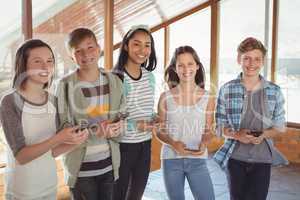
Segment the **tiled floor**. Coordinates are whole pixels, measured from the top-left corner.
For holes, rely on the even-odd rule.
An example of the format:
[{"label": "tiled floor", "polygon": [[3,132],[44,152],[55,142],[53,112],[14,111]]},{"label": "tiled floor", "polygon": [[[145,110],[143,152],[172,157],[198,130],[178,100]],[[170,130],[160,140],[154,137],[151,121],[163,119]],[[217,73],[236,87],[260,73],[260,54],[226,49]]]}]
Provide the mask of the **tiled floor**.
[{"label": "tiled floor", "polygon": [[[271,183],[269,191],[268,200],[300,200],[300,164],[291,164],[288,166],[276,168],[272,168]],[[151,173],[148,182],[144,195],[143,200],[166,200],[168,199],[165,191],[161,169]],[[229,200],[229,197],[227,183],[225,175],[213,160],[208,160],[208,167],[210,171],[212,180],[213,182],[216,200]],[[186,196],[186,200],[193,200],[193,198],[188,185],[186,181],[185,192]]]}]

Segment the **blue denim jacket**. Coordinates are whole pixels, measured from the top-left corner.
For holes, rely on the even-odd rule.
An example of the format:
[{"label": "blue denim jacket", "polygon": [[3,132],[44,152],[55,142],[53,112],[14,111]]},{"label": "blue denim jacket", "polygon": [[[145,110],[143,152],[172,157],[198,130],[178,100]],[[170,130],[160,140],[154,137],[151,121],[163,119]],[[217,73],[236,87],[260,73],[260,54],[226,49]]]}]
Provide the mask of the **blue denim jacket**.
[{"label": "blue denim jacket", "polygon": [[[217,134],[222,135],[223,128],[232,128],[234,131],[238,131],[240,128],[241,119],[244,103],[244,97],[246,94],[246,90],[241,81],[242,72],[237,78],[224,84],[220,89],[217,102],[216,116],[216,120]],[[285,125],[285,121],[284,98],[282,93],[280,87],[273,83],[265,80],[261,75],[260,77],[263,83],[264,97],[265,103],[263,113],[263,119],[265,124],[267,124],[267,127],[262,127],[265,129],[273,127],[278,128],[283,128]],[[214,160],[220,165],[222,169],[225,169],[228,161],[233,151],[236,144],[236,141],[232,139],[226,139],[222,147],[216,152],[214,156]],[[288,164],[288,162],[280,152],[275,148],[271,139],[266,139],[268,145],[269,145],[272,155],[272,164],[277,165]]]}]

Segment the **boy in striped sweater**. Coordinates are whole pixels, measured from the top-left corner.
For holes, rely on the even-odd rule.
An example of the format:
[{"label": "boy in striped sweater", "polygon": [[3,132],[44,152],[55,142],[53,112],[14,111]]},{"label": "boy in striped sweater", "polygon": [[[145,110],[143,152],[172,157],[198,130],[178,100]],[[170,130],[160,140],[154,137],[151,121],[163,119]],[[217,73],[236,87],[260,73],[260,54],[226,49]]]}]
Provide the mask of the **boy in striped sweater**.
[{"label": "boy in striped sweater", "polygon": [[76,70],[62,79],[58,85],[57,92],[61,126],[65,126],[69,124],[78,125],[89,130],[90,135],[88,141],[73,151],[65,155],[64,162],[66,182],[70,188],[72,199],[79,200],[83,199],[96,200],[102,199],[109,200],[113,199],[113,186],[116,179],[118,179],[118,171],[120,163],[120,155],[118,143],[113,139],[120,134],[123,124],[122,120],[115,122],[115,119],[122,106],[123,99],[122,92],[122,84],[119,78],[112,74],[105,72],[98,67],[98,62],[100,55],[100,47],[97,42],[95,35],[91,30],[83,28],[79,28],[69,33],[68,46],[72,59],[78,66]]}]

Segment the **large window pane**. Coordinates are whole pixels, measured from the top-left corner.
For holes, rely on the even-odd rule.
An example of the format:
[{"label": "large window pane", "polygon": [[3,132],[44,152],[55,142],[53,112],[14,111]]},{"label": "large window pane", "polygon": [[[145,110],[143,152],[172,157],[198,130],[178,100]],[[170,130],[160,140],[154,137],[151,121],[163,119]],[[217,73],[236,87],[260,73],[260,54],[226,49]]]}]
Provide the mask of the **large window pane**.
[{"label": "large window pane", "polygon": [[[90,28],[96,35],[102,50],[103,48],[103,16],[104,12],[103,1],[93,1],[89,0],[85,1],[77,0],[66,0],[62,1],[56,0],[43,2],[43,0],[32,0],[33,12],[33,25],[34,23],[33,32],[34,38],[38,38],[43,40],[49,44],[53,49],[56,55],[57,64],[56,73],[56,77],[60,77],[69,71],[74,69],[75,65],[72,61],[65,47],[65,41],[68,34],[73,30],[80,27]],[[103,65],[103,62],[99,63]]]},{"label": "large window pane", "polygon": [[187,45],[192,46],[196,51],[205,69],[206,75],[206,89],[209,90],[210,74],[209,76],[210,68],[210,16],[211,12],[209,7],[185,18],[175,23],[170,26],[170,56],[171,58],[176,48],[180,46]]},{"label": "large window pane", "polygon": [[157,59],[157,66],[154,72],[156,84],[155,91],[155,110],[161,93],[166,89],[166,85],[164,81],[164,29],[160,29],[160,30],[155,32],[152,34],[155,42],[155,47]]},{"label": "large window pane", "polygon": [[300,41],[299,37],[300,33],[300,23],[295,23],[300,17],[300,2],[297,0],[290,0],[288,1],[280,1],[279,17],[278,40],[278,57],[277,64],[278,64],[276,73],[277,77],[277,82],[283,90],[286,102],[287,119],[289,122],[293,122],[300,123],[299,107],[298,107],[300,92]]},{"label": "large window pane", "polygon": [[[1,29],[0,36],[0,100],[3,95],[12,85],[13,70],[15,55],[16,51],[18,47],[23,40],[21,29],[21,8],[22,8],[20,0],[12,0],[4,2],[0,9],[0,31]],[[1,124],[0,125],[0,164],[4,163],[4,142],[5,144],[4,133],[3,135]],[[1,167],[0,169],[0,175],[2,172]]]},{"label": "large window pane", "polygon": [[237,47],[241,41],[248,37],[255,37],[263,42],[264,41],[265,25],[265,1],[257,0],[251,0],[252,3],[239,0],[229,0],[225,1],[221,1],[220,8],[220,40],[219,63],[219,86],[226,82],[237,77],[238,73],[241,72],[241,68],[237,63]]},{"label": "large window pane", "polygon": [[3,91],[7,90],[11,85],[11,80],[13,73],[13,66],[15,54],[17,49],[19,45],[23,40],[21,29],[21,8],[22,8],[21,4],[22,2],[18,0],[7,1],[5,6],[0,7],[0,31],[1,29],[0,36],[0,98],[1,98]]}]

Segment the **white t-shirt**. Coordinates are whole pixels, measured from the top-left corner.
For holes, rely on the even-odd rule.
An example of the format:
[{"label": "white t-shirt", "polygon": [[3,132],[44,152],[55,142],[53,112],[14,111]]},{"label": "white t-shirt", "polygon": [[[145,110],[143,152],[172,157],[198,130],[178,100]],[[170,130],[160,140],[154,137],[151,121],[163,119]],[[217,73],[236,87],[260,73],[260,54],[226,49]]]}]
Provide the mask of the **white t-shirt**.
[{"label": "white t-shirt", "polygon": [[[4,179],[5,181],[5,192],[7,197],[11,197],[13,199],[19,199],[26,200],[39,199],[42,197],[49,196],[49,194],[55,194],[57,189],[57,185],[56,162],[52,155],[51,150],[37,158],[21,166],[15,159],[14,154],[16,154],[15,149],[10,145],[11,148],[7,148],[7,165],[5,169]],[[20,98],[24,102],[21,104],[22,108],[18,108],[21,112],[15,112],[11,111],[6,113],[8,113],[7,117],[11,122],[5,120],[3,115],[7,109],[11,108],[12,105],[4,105],[8,102],[1,104],[1,120],[7,140],[9,140],[6,134],[12,134],[17,135],[17,141],[13,141],[13,143],[24,143],[24,138],[26,146],[39,143],[53,136],[56,132],[56,107],[49,101],[42,105],[35,105],[23,100],[25,99]],[[14,120],[22,123],[14,124]],[[10,129],[7,128],[7,122],[10,126]],[[9,144],[12,144],[12,141],[8,141]],[[18,94],[14,93],[16,97]],[[17,144],[18,147],[21,144]]]},{"label": "white t-shirt", "polygon": [[[209,96],[207,91],[195,105],[187,106],[178,105],[175,101],[173,96],[170,91],[166,91],[167,115],[167,133],[173,140],[177,140],[181,141],[185,144],[187,148],[192,149],[198,149],[198,147],[201,142],[202,134],[204,134],[206,119],[206,110],[208,102]],[[163,144],[161,152],[161,159],[168,159],[191,158],[199,158],[206,159],[208,156],[207,148],[204,154],[199,156],[188,155],[184,156],[179,155],[170,145]]]}]

